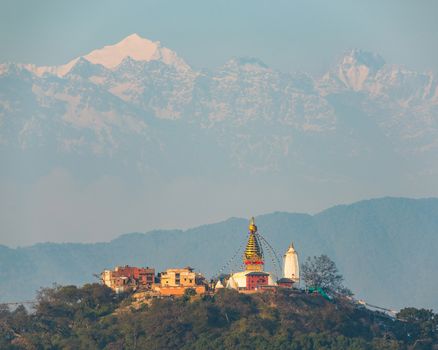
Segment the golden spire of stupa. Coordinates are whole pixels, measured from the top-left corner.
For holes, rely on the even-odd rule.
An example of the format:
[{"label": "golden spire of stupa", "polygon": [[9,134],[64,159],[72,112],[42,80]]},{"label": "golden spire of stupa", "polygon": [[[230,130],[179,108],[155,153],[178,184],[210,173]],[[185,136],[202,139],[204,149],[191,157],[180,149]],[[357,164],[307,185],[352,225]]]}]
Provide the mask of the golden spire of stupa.
[{"label": "golden spire of stupa", "polygon": [[263,271],[263,255],[258,238],[256,234],[257,230],[257,225],[256,227],[253,216],[250,221],[249,228],[249,236],[244,255],[244,261],[247,270]]}]

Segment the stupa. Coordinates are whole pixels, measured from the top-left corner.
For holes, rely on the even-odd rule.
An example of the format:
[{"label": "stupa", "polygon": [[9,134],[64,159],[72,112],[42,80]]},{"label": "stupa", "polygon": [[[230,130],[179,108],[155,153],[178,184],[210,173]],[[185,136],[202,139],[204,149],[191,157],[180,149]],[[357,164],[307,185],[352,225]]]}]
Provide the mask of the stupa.
[{"label": "stupa", "polygon": [[244,271],[233,273],[228,280],[226,287],[239,290],[255,290],[269,285],[273,286],[276,285],[276,277],[271,273],[264,271],[264,257],[262,247],[254,218],[251,218],[249,225],[248,239],[243,256],[243,262],[245,267]]}]

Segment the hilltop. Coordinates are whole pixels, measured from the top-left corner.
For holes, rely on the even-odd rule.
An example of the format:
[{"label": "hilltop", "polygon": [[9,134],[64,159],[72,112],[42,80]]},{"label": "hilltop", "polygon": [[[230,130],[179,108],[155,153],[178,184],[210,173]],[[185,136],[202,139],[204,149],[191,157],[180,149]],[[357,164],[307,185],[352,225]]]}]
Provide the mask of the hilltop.
[{"label": "hilltop", "polygon": [[130,295],[116,296],[106,287],[95,284],[78,288],[74,286],[59,287],[45,290],[40,294],[34,313],[28,314],[22,306],[11,313],[4,309],[0,310],[0,348],[5,349],[60,348],[65,349],[269,349],[413,349],[436,349],[438,344],[437,329],[437,316],[427,310],[405,309],[400,312],[397,319],[353,305],[346,300],[340,299],[330,302],[317,295],[300,294],[287,289],[249,295],[244,295],[232,290],[222,290],[213,296],[195,297],[186,296],[177,300],[167,299],[156,299],[132,309]]}]

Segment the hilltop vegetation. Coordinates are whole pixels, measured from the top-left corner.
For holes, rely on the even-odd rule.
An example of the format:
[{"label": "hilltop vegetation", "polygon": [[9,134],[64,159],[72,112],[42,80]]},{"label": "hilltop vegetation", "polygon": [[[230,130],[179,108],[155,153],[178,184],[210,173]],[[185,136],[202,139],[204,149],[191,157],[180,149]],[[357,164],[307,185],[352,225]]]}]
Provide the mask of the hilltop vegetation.
[{"label": "hilltop vegetation", "polygon": [[73,286],[57,287],[40,291],[34,311],[29,313],[23,306],[11,311],[3,306],[0,311],[0,349],[208,349],[415,349],[438,349],[437,316],[430,311],[407,308],[399,313],[400,320],[393,320],[381,314],[358,307],[345,300],[337,300],[331,304],[320,296],[294,293],[290,290],[280,290],[276,293],[244,295],[231,290],[222,290],[214,296],[196,297],[187,295],[179,300],[157,299],[138,308],[132,308],[130,295],[117,296],[109,289],[96,283],[79,288]]}]

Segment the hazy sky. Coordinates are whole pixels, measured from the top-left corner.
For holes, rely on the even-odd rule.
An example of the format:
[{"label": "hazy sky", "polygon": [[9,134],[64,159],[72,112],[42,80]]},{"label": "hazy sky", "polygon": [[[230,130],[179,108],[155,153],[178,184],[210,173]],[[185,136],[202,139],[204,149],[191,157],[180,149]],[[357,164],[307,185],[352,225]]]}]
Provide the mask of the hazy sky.
[{"label": "hazy sky", "polygon": [[196,68],[217,66],[233,56],[253,56],[261,59],[270,66],[285,71],[303,70],[318,73],[323,70],[347,49],[355,47],[380,53],[388,62],[404,64],[414,69],[438,71],[438,2],[433,0],[416,1],[398,0],[376,0],[356,1],[352,0],[254,1],[169,1],[165,0],[149,1],[42,1],[2,0],[0,7],[0,61],[30,62],[42,65],[60,64],[96,48],[117,42],[126,36],[135,32],[152,40],[158,40],[175,51]]}]

